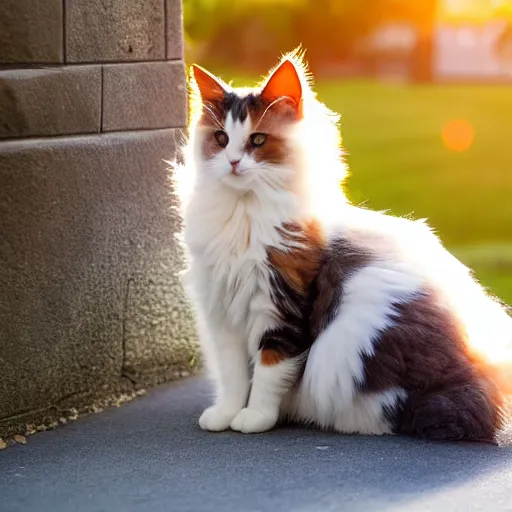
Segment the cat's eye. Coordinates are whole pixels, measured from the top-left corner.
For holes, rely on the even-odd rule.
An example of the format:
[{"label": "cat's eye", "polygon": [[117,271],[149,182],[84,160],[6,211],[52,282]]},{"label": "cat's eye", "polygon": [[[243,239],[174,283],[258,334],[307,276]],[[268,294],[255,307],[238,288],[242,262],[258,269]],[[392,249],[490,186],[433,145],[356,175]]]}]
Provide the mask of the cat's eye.
[{"label": "cat's eye", "polygon": [[265,143],[267,139],[267,135],[263,133],[255,133],[250,136],[250,142],[253,147],[260,147]]},{"label": "cat's eye", "polygon": [[214,136],[218,144],[223,148],[225,148],[229,142],[229,138],[226,132],[222,130],[219,130],[214,133]]}]

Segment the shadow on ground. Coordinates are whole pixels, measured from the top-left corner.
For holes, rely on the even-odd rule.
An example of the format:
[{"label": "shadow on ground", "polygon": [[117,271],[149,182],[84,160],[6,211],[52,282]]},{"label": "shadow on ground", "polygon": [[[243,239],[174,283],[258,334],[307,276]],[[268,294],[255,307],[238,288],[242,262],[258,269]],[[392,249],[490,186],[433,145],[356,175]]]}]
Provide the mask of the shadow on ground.
[{"label": "shadow on ground", "polygon": [[198,378],[162,387],[125,407],[82,419],[63,428],[30,437],[27,446],[14,446],[0,453],[0,493],[3,512],[35,510],[53,512],[74,510],[83,511],[261,511],[408,510],[491,510],[509,510],[512,493],[512,449],[472,444],[437,444],[396,437],[351,437],[291,428],[280,429],[270,433],[249,436],[230,432],[215,434],[202,432],[197,425],[197,417],[209,401],[207,384]]}]

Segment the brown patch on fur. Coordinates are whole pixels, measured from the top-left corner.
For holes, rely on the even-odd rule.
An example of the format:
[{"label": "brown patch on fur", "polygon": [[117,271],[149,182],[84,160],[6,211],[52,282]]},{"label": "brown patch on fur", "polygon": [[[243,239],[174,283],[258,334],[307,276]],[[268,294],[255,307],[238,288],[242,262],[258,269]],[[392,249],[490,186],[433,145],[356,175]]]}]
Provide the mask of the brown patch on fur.
[{"label": "brown patch on fur", "polygon": [[325,246],[324,234],[316,222],[307,222],[302,224],[292,224],[284,225],[279,231],[283,238],[289,242],[289,247],[286,251],[273,248],[267,250],[273,301],[279,314],[280,321],[279,326],[264,333],[258,345],[261,350],[274,350],[288,358],[296,359],[306,354],[313,342],[308,325],[308,314],[311,296],[312,285],[319,271],[322,253]]},{"label": "brown patch on fur", "polygon": [[222,96],[211,99],[202,99],[202,106],[201,115],[198,122],[199,126],[212,128],[212,135],[215,130],[223,129],[226,117],[229,110],[230,104],[228,100],[228,94],[224,93]]},{"label": "brown patch on fur", "polygon": [[213,131],[220,129],[222,129],[227,115],[227,110],[225,109],[224,100],[220,100],[216,101],[203,102],[203,107],[202,114],[199,120],[199,126],[209,127],[213,129]]},{"label": "brown patch on fur", "polygon": [[260,349],[277,349],[291,359],[306,354],[322,329],[337,312],[341,299],[343,283],[351,269],[358,268],[366,261],[367,255],[351,245],[346,241],[335,239],[328,242],[322,229],[315,221],[302,224],[290,224],[283,226],[280,231],[284,239],[289,241],[289,249],[285,251],[273,248],[268,250],[268,257],[271,273],[272,298],[281,318],[281,326],[266,333],[260,342]]},{"label": "brown patch on fur", "polygon": [[283,164],[288,162],[290,158],[289,149],[285,139],[271,134],[269,134],[267,140],[263,146],[259,148],[247,147],[247,153],[254,153],[254,158],[256,162],[267,162],[271,164]]},{"label": "brown patch on fur", "polygon": [[292,247],[288,250],[284,251],[274,248],[268,249],[268,259],[273,268],[282,275],[294,292],[304,297],[308,295],[312,283],[316,278],[319,272],[323,252],[325,245],[325,238],[317,222],[309,222],[302,227],[295,225],[285,225],[281,231],[284,239],[292,243],[299,243],[300,247]]},{"label": "brown patch on fur", "polygon": [[283,164],[289,160],[289,149],[286,144],[285,133],[290,124],[298,120],[297,110],[289,99],[276,102],[272,106],[258,95],[238,96],[234,93],[226,93],[223,97],[203,102],[202,111],[198,124],[201,129],[206,130],[203,145],[203,154],[206,159],[210,159],[223,150],[218,144],[214,136],[215,131],[222,129],[227,116],[230,111],[234,118],[243,122],[250,115],[252,133],[263,133],[267,135],[267,141],[260,147],[253,147],[248,140],[244,150],[253,156],[257,162],[266,162],[274,164]]},{"label": "brown patch on fur", "polygon": [[261,352],[261,358],[260,360],[262,365],[267,366],[272,366],[278,364],[286,359],[286,356],[278,350],[269,348],[264,348]]},{"label": "brown patch on fur", "polygon": [[250,110],[253,131],[267,134],[267,139],[264,145],[258,148],[254,148],[248,143],[246,147],[246,151],[252,154],[256,162],[267,162],[273,164],[282,164],[287,163],[290,159],[290,152],[286,142],[285,134],[290,124],[298,120],[298,115],[295,107],[291,104],[290,100],[284,100],[274,104],[268,108],[270,104],[264,103],[261,108]]},{"label": "brown patch on fur", "polygon": [[217,154],[224,150],[218,143],[214,135],[216,129],[203,128],[206,132],[204,135],[202,147],[203,157],[208,160],[212,158]]}]

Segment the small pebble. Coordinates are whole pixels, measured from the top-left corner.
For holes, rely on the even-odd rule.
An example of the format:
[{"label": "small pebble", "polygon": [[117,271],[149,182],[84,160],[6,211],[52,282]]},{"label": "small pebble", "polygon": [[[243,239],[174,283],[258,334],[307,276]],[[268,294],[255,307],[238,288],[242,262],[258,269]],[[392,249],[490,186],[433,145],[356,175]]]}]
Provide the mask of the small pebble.
[{"label": "small pebble", "polygon": [[15,435],[14,438],[15,442],[21,444],[26,445],[27,441],[25,436],[21,435],[17,434],[19,435]]},{"label": "small pebble", "polygon": [[323,451],[328,450],[329,448],[329,446],[317,446],[316,449]]},{"label": "small pebble", "polygon": [[6,448],[7,447],[7,443],[2,439],[0,437],[0,450],[2,450]]}]

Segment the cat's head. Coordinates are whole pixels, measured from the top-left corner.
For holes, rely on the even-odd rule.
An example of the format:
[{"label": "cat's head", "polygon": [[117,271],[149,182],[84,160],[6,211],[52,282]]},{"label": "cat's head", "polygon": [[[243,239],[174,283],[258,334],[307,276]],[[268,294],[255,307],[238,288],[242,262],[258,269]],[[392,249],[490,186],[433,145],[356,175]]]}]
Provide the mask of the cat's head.
[{"label": "cat's head", "polygon": [[196,64],[191,67],[191,102],[190,147],[195,169],[195,179],[201,186],[217,184],[234,191],[254,191],[260,194],[270,191],[297,191],[311,189],[311,172],[316,166],[317,174],[313,181],[317,184],[323,175],[327,175],[336,167],[340,179],[343,166],[340,159],[337,117],[316,99],[304,61],[299,52],[295,51],[284,56],[279,63],[258,86],[252,89],[236,89]]}]

